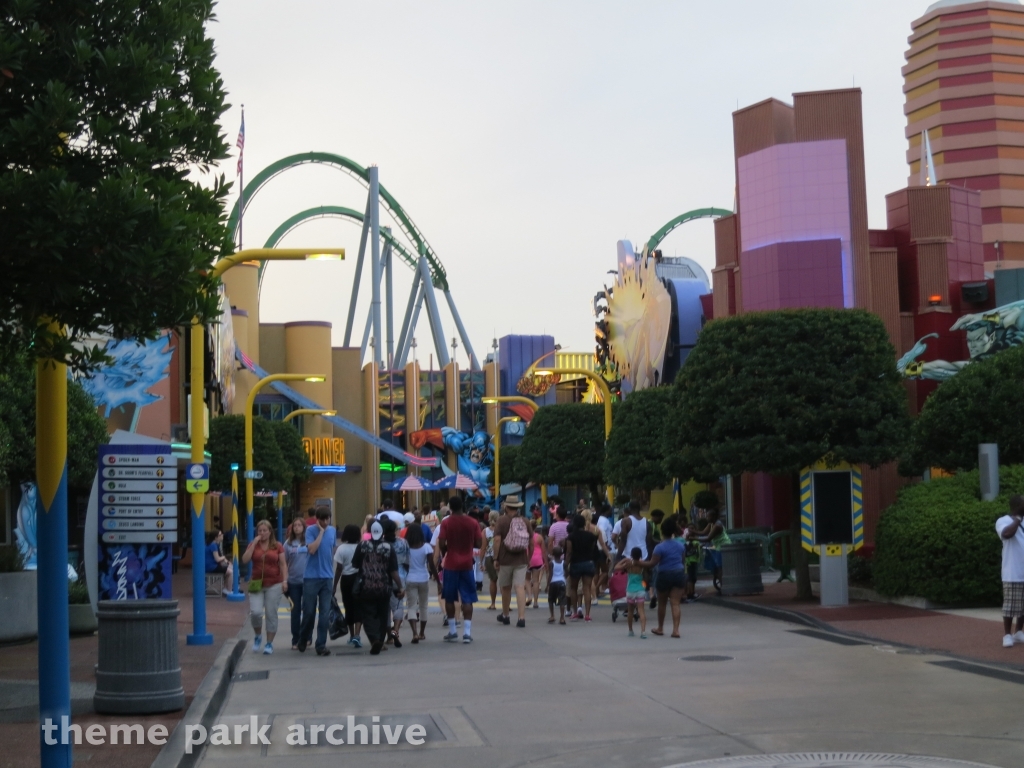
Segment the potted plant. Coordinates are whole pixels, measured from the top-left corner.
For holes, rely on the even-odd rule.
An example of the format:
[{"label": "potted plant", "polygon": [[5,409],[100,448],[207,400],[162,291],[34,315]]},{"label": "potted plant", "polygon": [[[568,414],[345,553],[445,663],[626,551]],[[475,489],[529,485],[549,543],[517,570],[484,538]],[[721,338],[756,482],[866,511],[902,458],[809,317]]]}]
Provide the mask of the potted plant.
[{"label": "potted plant", "polygon": [[97,630],[98,623],[92,608],[87,586],[81,579],[77,581],[69,581],[68,588],[69,631],[71,635],[82,634],[91,634]]},{"label": "potted plant", "polygon": [[0,615],[4,619],[0,624],[0,642],[13,642],[34,639],[37,635],[38,629],[37,606],[37,588],[36,571],[24,571],[25,559],[18,546],[0,546]]}]

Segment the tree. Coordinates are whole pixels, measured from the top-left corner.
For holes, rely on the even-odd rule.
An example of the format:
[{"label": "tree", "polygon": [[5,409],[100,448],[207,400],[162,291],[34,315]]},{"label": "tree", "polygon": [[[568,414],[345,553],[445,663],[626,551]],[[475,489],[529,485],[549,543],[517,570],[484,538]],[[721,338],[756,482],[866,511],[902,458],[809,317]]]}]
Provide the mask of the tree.
[{"label": "tree", "polygon": [[521,444],[503,446],[500,451],[500,464],[499,468],[503,484],[511,482],[521,484],[524,488],[529,479],[522,474],[521,469],[523,465],[521,459]]},{"label": "tree", "polygon": [[[0,372],[0,439],[6,443],[0,450],[0,485],[4,485],[4,479],[12,485],[35,480],[36,463],[35,448],[35,360],[26,352],[13,354]],[[101,418],[91,397],[75,380],[68,380],[68,482],[71,487],[90,488],[97,469],[98,447],[109,440],[105,421]]]},{"label": "tree", "polygon": [[516,463],[517,473],[536,482],[548,484],[589,486],[594,498],[598,498],[597,487],[602,484],[605,447],[603,405],[575,403],[542,407],[537,411],[526,431]]},{"label": "tree", "polygon": [[616,408],[612,428],[609,436],[604,466],[604,474],[607,481],[618,489],[649,491],[666,486],[671,479],[664,462],[664,442],[669,413],[675,405],[674,392],[669,386],[659,386],[630,393]]},{"label": "tree", "polygon": [[1019,392],[1024,378],[1024,347],[1015,347],[966,366],[955,376],[942,384],[927,400],[912,427],[909,448],[901,460],[900,471],[905,474],[919,474],[929,467],[939,467],[951,472],[978,468],[978,443],[998,443],[1000,464],[1024,464],[1024,400]]},{"label": "tree", "polygon": [[[82,342],[99,331],[117,338],[153,338],[160,330],[217,315],[214,280],[205,274],[214,258],[232,249],[223,206],[228,190],[222,178],[205,188],[189,176],[193,170],[206,171],[229,152],[217,120],[226,108],[223,82],[213,66],[214,48],[205,26],[214,19],[211,0],[179,0],[162,4],[137,0],[11,0],[0,17],[0,240],[4,248],[4,278],[0,283],[0,355],[29,347],[37,357],[62,360],[81,370],[99,364],[103,351]],[[64,337],[39,322],[46,317],[67,329]]]},{"label": "tree", "polygon": [[[253,468],[263,472],[263,477],[254,481],[254,489],[272,491],[289,490],[294,480],[308,477],[309,465],[296,430],[290,425],[254,417],[253,422]],[[228,415],[212,419],[210,423],[210,434],[207,447],[211,454],[211,488],[225,491],[231,488],[231,463],[238,464],[241,473],[245,467],[244,417],[240,415]],[[242,478],[240,473],[239,480],[241,489]]]},{"label": "tree", "polygon": [[895,367],[896,355],[880,318],[862,310],[801,309],[748,314],[716,320],[706,326],[675,383],[677,406],[673,411],[666,441],[667,466],[676,476],[685,477],[761,472],[794,477],[794,503],[793,526],[799,596],[811,597],[806,561],[798,541],[798,472],[818,460],[878,466],[895,458],[904,446],[909,423],[905,391]]}]

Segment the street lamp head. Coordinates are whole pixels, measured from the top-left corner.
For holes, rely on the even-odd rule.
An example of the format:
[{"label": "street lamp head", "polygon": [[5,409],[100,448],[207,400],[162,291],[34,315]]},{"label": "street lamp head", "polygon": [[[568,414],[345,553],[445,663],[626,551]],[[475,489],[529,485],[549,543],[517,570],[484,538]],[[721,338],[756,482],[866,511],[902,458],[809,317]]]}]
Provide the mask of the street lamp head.
[{"label": "street lamp head", "polygon": [[481,400],[483,404],[495,404],[499,402],[496,397],[485,397]]},{"label": "street lamp head", "polygon": [[309,382],[323,382],[326,380],[324,376],[309,376],[304,378],[304,381]]},{"label": "street lamp head", "polygon": [[236,472],[234,471],[238,471],[240,465],[236,463],[232,463],[230,466],[231,471]]},{"label": "street lamp head", "polygon": [[551,376],[555,375],[553,371],[545,369],[534,370],[534,374],[538,376]]},{"label": "street lamp head", "polygon": [[329,251],[307,254],[306,260],[313,261],[339,261],[343,259],[344,253],[344,249],[339,249],[335,251]]},{"label": "street lamp head", "polygon": [[334,410],[326,410],[322,412],[322,415],[327,416],[336,416],[337,412]]}]

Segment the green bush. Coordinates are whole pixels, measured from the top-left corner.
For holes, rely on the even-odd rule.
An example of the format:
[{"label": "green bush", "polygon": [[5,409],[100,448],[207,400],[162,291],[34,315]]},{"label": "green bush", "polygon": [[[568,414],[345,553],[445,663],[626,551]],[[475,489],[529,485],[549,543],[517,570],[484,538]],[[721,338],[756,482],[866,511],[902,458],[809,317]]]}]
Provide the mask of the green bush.
[{"label": "green bush", "polygon": [[994,529],[995,520],[1008,512],[1008,496],[1024,492],[1024,465],[1001,467],[1000,474],[1001,496],[991,503],[979,500],[979,480],[977,470],[903,488],[895,504],[881,514],[876,534],[876,547],[873,568],[874,586],[880,594],[888,596],[918,596],[939,604],[998,605],[1001,601],[1001,543]]},{"label": "green bush", "polygon": [[706,510],[719,509],[720,502],[717,494],[709,490],[701,490],[694,495],[693,502],[697,508]]},{"label": "green bush", "polygon": [[25,559],[18,546],[8,545],[6,546],[0,546],[0,573],[11,573],[24,571]]},{"label": "green bush", "polygon": [[873,558],[854,556],[848,558],[848,577],[850,584],[867,586],[869,587],[873,586]]},{"label": "green bush", "polygon": [[68,581],[68,604],[86,604],[91,603],[87,586],[83,580],[79,579],[78,581]]}]

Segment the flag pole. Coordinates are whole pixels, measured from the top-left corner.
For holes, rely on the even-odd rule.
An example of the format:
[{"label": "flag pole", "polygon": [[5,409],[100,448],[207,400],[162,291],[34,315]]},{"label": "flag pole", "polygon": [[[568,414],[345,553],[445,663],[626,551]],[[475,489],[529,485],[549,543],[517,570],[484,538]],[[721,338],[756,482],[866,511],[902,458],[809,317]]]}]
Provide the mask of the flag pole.
[{"label": "flag pole", "polygon": [[243,248],[243,235],[244,197],[244,174],[243,170],[244,140],[245,129],[244,120],[244,103],[241,106],[241,125],[236,145],[239,149],[239,154],[237,168],[237,174],[239,181],[239,206],[238,229],[238,248],[240,252]]}]

